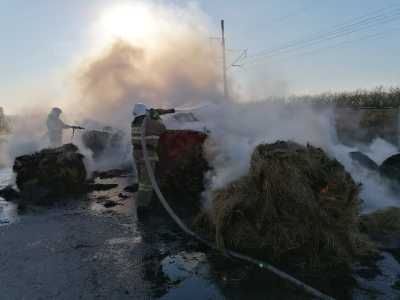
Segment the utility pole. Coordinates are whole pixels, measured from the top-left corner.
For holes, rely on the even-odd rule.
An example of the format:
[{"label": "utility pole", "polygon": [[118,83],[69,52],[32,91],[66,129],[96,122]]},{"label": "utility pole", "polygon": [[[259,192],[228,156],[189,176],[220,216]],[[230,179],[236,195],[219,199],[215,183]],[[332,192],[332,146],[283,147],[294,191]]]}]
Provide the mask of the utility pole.
[{"label": "utility pole", "polygon": [[226,101],[229,97],[228,85],[227,80],[227,73],[226,56],[226,52],[225,35],[225,31],[224,20],[221,20],[221,25],[222,41],[221,41],[223,60],[223,77],[224,91],[224,95]]}]

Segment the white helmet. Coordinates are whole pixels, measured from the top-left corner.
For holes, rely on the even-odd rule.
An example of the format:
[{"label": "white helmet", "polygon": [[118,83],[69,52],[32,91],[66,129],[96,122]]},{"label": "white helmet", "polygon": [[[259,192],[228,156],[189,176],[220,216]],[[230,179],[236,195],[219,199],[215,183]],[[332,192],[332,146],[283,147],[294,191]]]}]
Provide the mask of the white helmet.
[{"label": "white helmet", "polygon": [[55,108],[52,108],[51,114],[59,116],[62,112],[63,111],[59,108],[57,107],[53,107]]},{"label": "white helmet", "polygon": [[133,110],[134,119],[135,118],[146,115],[147,109],[146,105],[142,103],[136,103]]}]

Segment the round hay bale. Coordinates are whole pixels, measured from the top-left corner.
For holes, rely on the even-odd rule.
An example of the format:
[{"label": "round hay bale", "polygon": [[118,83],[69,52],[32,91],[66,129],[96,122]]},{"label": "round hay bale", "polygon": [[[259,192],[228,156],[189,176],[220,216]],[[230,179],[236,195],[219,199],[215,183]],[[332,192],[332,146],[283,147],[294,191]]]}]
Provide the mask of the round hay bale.
[{"label": "round hay bale", "polygon": [[109,152],[113,153],[116,151],[118,151],[124,147],[124,132],[120,130],[115,131],[111,128],[107,127],[102,131],[97,130],[93,130],[85,131],[82,135],[82,139],[83,145],[87,148],[92,151],[94,159],[98,159],[104,154]]},{"label": "round hay bale", "polygon": [[92,151],[95,158],[99,156],[104,152],[106,148],[110,138],[110,134],[109,132],[94,130],[83,132],[82,139],[84,146]]},{"label": "round hay bale", "polygon": [[203,155],[203,145],[208,135],[201,132],[186,130],[169,130],[160,136],[159,155],[159,162],[157,168],[157,176],[159,180],[162,191],[172,199],[176,201],[182,200],[188,204],[188,206],[193,206],[194,201],[199,199],[204,189],[204,175],[209,169],[208,164]]},{"label": "round hay bale", "polygon": [[297,268],[325,268],[349,266],[355,256],[367,253],[370,248],[368,241],[359,231],[359,216],[360,210],[359,187],[339,162],[328,157],[321,149],[310,146],[303,146],[290,142],[279,142],[272,144],[259,145],[252,154],[249,174],[223,188],[212,193],[212,220],[217,244],[221,248],[233,248],[253,256],[270,259]]},{"label": "round hay bale", "polygon": [[349,153],[350,158],[352,159],[354,163],[358,164],[360,166],[365,168],[370,171],[377,171],[379,167],[377,163],[374,161],[367,155],[359,151],[354,151]]},{"label": "round hay bale", "polygon": [[84,189],[87,175],[86,169],[83,160],[83,155],[79,153],[78,148],[72,144],[66,144],[61,147],[52,149],[46,149],[34,154],[22,156],[15,159],[13,169],[16,174],[16,182],[18,187],[21,192],[23,198],[35,204],[49,203],[48,198],[51,201],[56,201],[55,196],[60,196],[76,192],[80,192]]},{"label": "round hay bale", "polygon": [[379,168],[380,174],[383,176],[392,180],[398,184],[400,183],[400,154],[396,154],[386,159]]}]

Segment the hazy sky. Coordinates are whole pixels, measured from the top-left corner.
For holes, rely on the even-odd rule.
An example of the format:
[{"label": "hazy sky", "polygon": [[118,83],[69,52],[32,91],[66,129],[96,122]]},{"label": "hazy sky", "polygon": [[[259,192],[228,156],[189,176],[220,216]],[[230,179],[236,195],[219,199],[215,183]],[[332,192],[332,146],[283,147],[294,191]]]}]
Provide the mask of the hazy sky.
[{"label": "hazy sky", "polygon": [[[306,39],[313,35],[330,31],[338,24],[357,22],[357,18],[366,15],[372,17],[381,14],[377,19],[371,19],[364,30],[336,39],[314,44],[307,44],[302,48],[297,47],[285,55],[279,55],[258,60],[241,68],[232,68],[231,73],[251,88],[258,89],[266,88],[266,93],[284,92],[291,93],[300,93],[372,88],[378,85],[392,86],[400,83],[400,4],[398,0],[257,0],[250,1],[229,0],[203,0],[193,1],[210,19],[215,29],[215,37],[219,34],[217,30],[219,19],[224,18],[226,22],[227,42],[228,47],[234,49],[248,48],[248,55],[252,56],[264,50],[276,49],[299,39]],[[96,21],[105,9],[123,1],[106,0],[0,0],[0,105],[17,107],[41,101],[35,97],[30,98],[26,93],[34,89],[37,95],[49,93],[49,96],[58,97],[54,87],[61,89],[68,83],[61,75],[79,59],[79,54],[91,46]],[[162,2],[180,5],[187,5],[188,1],[175,0]],[[378,10],[386,7],[390,9],[378,12]],[[355,27],[347,27],[350,32]],[[389,18],[393,21],[384,24]]]}]

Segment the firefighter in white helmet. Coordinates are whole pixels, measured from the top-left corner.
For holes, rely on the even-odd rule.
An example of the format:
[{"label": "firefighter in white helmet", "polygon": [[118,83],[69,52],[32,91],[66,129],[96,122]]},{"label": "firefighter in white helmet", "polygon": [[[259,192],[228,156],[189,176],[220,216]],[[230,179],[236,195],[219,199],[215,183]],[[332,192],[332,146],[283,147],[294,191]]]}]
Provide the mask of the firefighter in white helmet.
[{"label": "firefighter in white helmet", "polygon": [[74,136],[75,130],[82,130],[85,128],[78,126],[73,126],[65,124],[60,118],[61,113],[62,115],[62,111],[60,108],[56,107],[51,109],[51,111],[48,116],[47,121],[48,135],[51,147],[58,147],[62,145],[63,143],[63,130],[67,129],[71,129],[73,130],[73,134]]},{"label": "firefighter in white helmet", "polygon": [[132,124],[132,134],[133,156],[135,162],[139,187],[137,201],[137,205],[138,211],[144,210],[149,207],[153,194],[153,189],[146,168],[144,160],[141,142],[141,133],[143,121],[147,117],[145,132],[146,147],[147,145],[149,159],[153,170],[155,169],[158,158],[158,147],[160,135],[166,131],[166,127],[161,121],[160,116],[164,114],[175,113],[174,109],[167,110],[159,109],[148,109],[143,103],[137,103],[134,107],[133,114],[134,118]]},{"label": "firefighter in white helmet", "polygon": [[63,130],[68,129],[74,127],[64,123],[60,118],[61,113],[62,115],[62,111],[59,107],[54,107],[50,112],[47,119],[47,123],[48,133],[50,144],[53,147],[58,147],[62,145],[63,135]]}]

